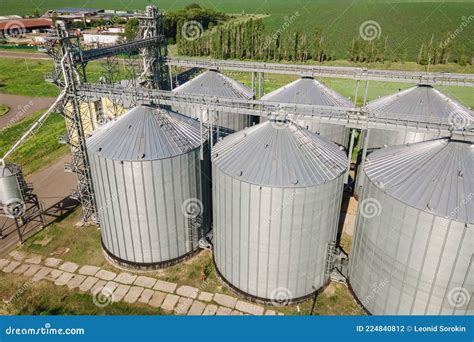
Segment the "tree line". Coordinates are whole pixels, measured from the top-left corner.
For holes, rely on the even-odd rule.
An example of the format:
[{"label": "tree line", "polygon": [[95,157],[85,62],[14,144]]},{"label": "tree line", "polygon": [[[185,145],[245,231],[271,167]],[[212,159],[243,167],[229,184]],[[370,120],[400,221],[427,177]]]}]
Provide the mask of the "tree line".
[{"label": "tree line", "polygon": [[[303,62],[310,60],[320,62],[328,61],[336,59],[336,54],[331,42],[325,37],[320,29],[316,29],[309,33],[300,29],[289,29],[275,33],[269,35],[261,18],[252,18],[245,21],[236,22],[230,21],[220,24],[205,32],[197,39],[191,41],[181,35],[181,27],[185,24],[185,20],[177,20],[176,41],[179,54],[187,56],[207,56],[220,59],[250,59],[274,61]],[[362,62],[369,63],[378,62],[383,63],[388,61],[395,62],[404,62],[407,58],[407,52],[402,47],[394,48],[389,45],[389,37],[385,36],[372,40],[365,40],[357,35],[346,50],[346,59],[352,62]],[[447,34],[437,40],[433,35],[430,40],[421,43],[418,56],[416,62],[422,65],[446,64],[449,60],[463,65],[470,63],[469,57],[461,50],[453,52],[449,35]]]}]

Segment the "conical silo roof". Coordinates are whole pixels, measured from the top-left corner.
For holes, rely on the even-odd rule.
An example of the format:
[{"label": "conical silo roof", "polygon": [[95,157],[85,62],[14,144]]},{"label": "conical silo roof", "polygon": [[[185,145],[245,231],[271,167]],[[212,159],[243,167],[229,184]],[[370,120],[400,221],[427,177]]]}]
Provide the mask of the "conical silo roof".
[{"label": "conical silo roof", "polygon": [[250,99],[254,96],[252,90],[244,85],[214,70],[208,70],[191,80],[174,89],[174,92],[193,94],[219,96],[233,98],[245,98]]},{"label": "conical silo roof", "polygon": [[458,122],[464,118],[466,122],[474,120],[474,117],[472,112],[436,89],[428,85],[418,85],[418,86],[407,89],[391,95],[386,96],[376,100],[371,101],[365,108],[368,112],[381,117],[385,117],[426,121],[431,121],[435,122],[453,120]]},{"label": "conical silo roof", "polygon": [[474,223],[474,144],[466,142],[452,141],[448,139],[439,139],[414,144],[390,147],[376,151],[369,155],[365,165],[365,172],[369,179],[387,194],[413,207],[433,213],[440,216],[467,223]]},{"label": "conical silo roof", "polygon": [[347,158],[345,154],[338,146],[307,130],[289,122],[276,122],[271,120],[230,135],[215,145],[212,155],[214,165],[226,174],[245,182],[261,185],[279,187],[306,187],[325,183],[336,178],[347,170]]},{"label": "conical silo roof", "polygon": [[347,107],[353,107],[353,104],[349,100],[333,90],[327,87],[313,78],[309,77],[304,77],[263,96],[261,100],[286,103],[292,103],[312,105]]},{"label": "conical silo roof", "polygon": [[87,139],[88,150],[102,157],[109,159],[130,161],[143,160],[154,160],[168,158],[183,154],[200,146],[201,140],[200,124],[196,120],[168,110],[144,106],[134,108],[116,120],[108,123],[95,131],[91,137]]}]

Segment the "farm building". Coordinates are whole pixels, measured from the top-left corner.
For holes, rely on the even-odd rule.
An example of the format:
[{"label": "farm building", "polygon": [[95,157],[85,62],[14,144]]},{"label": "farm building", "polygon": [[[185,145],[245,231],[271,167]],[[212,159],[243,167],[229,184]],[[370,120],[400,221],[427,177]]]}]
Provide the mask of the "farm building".
[{"label": "farm building", "polygon": [[[240,83],[214,70],[208,70],[191,80],[174,89],[173,92],[182,94],[219,96],[240,99],[252,99],[254,95],[251,89]],[[232,113],[226,113],[222,112],[214,113],[203,113],[202,108],[184,103],[182,105],[173,107],[174,110],[194,118],[201,119],[208,124],[210,119],[209,114],[213,114],[213,125],[221,127],[219,134],[223,135],[250,127],[253,123],[259,120],[249,115],[236,115]]]},{"label": "farm building", "polygon": [[191,254],[198,248],[198,240],[208,232],[210,225],[210,206],[209,155],[202,155],[200,147],[203,142],[199,122],[188,117],[162,109],[142,106],[131,109],[128,113],[98,129],[88,140],[87,145],[91,168],[100,224],[103,249],[112,262],[128,267],[137,268],[154,268],[172,265]]},{"label": "farm building", "polygon": [[343,176],[347,167],[347,157],[340,147],[295,124],[270,118],[268,121],[228,136],[216,144],[212,152],[213,200],[214,258],[217,269],[221,276],[232,288],[245,295],[265,301],[271,301],[286,296],[287,301],[306,297],[327,283],[328,275],[325,268],[328,256],[328,248],[335,243],[343,185]]},{"label": "farm building", "polygon": [[[311,77],[304,77],[291,83],[268,94],[264,95],[261,99],[265,101],[293,104],[300,104],[343,107],[352,108],[353,104],[346,98],[334,91],[330,89],[318,81]],[[313,132],[315,132],[341,146],[347,147],[349,135],[348,130],[344,125],[325,123],[317,121],[307,120],[296,118],[295,122]]]},{"label": "farm building", "polygon": [[474,303],[468,301],[461,305],[457,304],[459,292],[473,293],[474,285],[472,257],[474,236],[474,203],[473,199],[474,179],[474,143],[445,139],[439,139],[413,144],[384,148],[369,155],[364,170],[366,182],[360,199],[353,246],[350,258],[349,280],[354,293],[367,310],[374,315],[473,315]]}]

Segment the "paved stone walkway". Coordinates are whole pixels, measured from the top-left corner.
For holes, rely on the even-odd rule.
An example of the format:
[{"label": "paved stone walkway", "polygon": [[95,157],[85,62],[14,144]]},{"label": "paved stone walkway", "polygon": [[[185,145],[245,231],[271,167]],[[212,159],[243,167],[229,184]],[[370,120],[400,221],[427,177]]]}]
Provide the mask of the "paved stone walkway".
[{"label": "paved stone walkway", "polygon": [[244,301],[228,295],[206,292],[194,287],[185,285],[179,286],[173,283],[146,276],[138,276],[125,272],[117,273],[101,269],[95,266],[87,265],[80,265],[55,258],[43,258],[37,255],[27,255],[16,250],[10,253],[9,258],[0,260],[0,270],[5,273],[21,274],[28,277],[34,282],[49,281],[58,286],[67,286],[68,289],[91,293],[95,304],[103,307],[113,302],[123,301],[130,304],[138,302],[159,308],[171,314],[184,315],[284,315],[273,310],[267,310],[262,306]]}]

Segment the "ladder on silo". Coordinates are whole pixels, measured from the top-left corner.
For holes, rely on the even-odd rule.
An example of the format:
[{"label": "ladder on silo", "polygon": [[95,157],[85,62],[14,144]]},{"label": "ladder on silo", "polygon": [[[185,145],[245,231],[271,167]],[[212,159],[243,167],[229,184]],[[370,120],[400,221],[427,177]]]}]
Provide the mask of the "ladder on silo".
[{"label": "ladder on silo", "polygon": [[200,214],[196,216],[189,216],[188,219],[188,239],[189,249],[192,249],[194,244],[198,242],[197,236],[198,237],[199,236],[198,229],[200,229],[202,225],[203,217],[202,219],[202,214]]},{"label": "ladder on silo", "polygon": [[157,117],[161,127],[164,131],[168,133],[168,134],[177,145],[179,149],[183,152],[187,152],[193,149],[193,146],[189,140],[179,132],[171,122],[172,118],[167,114],[159,112]]},{"label": "ladder on silo", "polygon": [[325,274],[328,278],[334,268],[334,266],[336,259],[336,241],[332,241],[327,244],[327,256],[325,268]]}]

